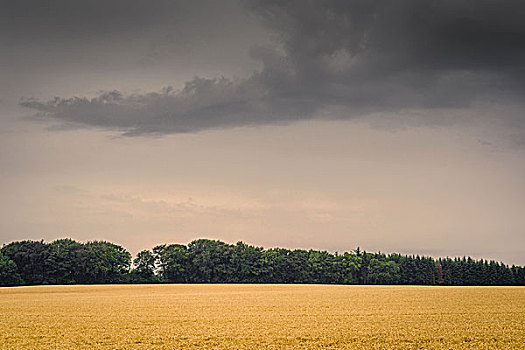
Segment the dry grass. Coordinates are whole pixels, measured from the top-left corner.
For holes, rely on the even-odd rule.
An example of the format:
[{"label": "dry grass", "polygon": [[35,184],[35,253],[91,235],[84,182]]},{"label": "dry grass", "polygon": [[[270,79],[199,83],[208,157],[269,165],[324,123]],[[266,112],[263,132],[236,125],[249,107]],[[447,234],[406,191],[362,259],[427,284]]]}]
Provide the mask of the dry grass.
[{"label": "dry grass", "polygon": [[525,349],[525,287],[453,287],[258,285],[114,285],[110,286],[47,286],[8,288],[0,288],[0,349],[59,349],[82,348],[132,349],[243,348],[340,348],[363,349]]}]

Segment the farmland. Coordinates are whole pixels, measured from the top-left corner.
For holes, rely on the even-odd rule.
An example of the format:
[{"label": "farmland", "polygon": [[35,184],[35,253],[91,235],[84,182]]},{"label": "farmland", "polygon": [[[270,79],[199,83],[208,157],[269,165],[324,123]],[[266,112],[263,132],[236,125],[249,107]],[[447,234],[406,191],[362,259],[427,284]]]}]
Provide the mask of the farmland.
[{"label": "farmland", "polygon": [[174,284],[168,285],[91,285],[0,288],[0,349],[59,349],[82,348],[132,349],[197,348],[328,348],[385,349],[525,349],[525,287],[443,287],[393,286],[263,285]]}]

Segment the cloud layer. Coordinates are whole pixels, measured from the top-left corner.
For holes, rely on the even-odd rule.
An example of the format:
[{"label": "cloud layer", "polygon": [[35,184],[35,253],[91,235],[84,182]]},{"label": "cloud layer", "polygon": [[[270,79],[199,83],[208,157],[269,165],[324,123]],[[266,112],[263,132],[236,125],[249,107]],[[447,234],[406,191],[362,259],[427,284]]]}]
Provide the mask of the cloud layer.
[{"label": "cloud layer", "polygon": [[[20,105],[36,110],[37,116],[57,121],[65,125],[98,127],[119,130],[128,135],[163,134],[200,131],[208,129],[274,123],[283,123],[311,118],[349,118],[379,112],[397,112],[410,109],[431,110],[438,108],[469,108],[474,102],[485,101],[495,104],[519,104],[525,90],[525,3],[518,0],[407,0],[394,2],[385,0],[313,1],[267,1],[249,0],[242,3],[248,11],[259,18],[275,34],[276,42],[274,47],[253,45],[251,56],[262,63],[262,68],[245,79],[211,78],[195,78],[179,90],[167,88],[159,92],[126,95],[118,91],[104,92],[93,98],[81,97],[59,98],[49,101],[22,99]],[[498,115],[521,128],[525,127],[522,114]]]}]

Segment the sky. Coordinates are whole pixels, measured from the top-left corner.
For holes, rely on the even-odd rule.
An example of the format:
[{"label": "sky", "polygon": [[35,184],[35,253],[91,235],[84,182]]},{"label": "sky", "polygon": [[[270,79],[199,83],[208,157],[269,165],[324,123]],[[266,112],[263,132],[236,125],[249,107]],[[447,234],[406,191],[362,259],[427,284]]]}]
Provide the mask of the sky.
[{"label": "sky", "polygon": [[186,243],[198,238],[218,239],[231,243],[242,241],[259,246],[312,249],[343,252],[355,249],[435,256],[469,256],[525,266],[525,3],[520,0],[326,0],[254,0],[194,1],[141,0],[0,0],[0,244],[23,239],[51,240],[68,237],[82,241],[107,240],[124,246],[134,254],[162,243]]}]

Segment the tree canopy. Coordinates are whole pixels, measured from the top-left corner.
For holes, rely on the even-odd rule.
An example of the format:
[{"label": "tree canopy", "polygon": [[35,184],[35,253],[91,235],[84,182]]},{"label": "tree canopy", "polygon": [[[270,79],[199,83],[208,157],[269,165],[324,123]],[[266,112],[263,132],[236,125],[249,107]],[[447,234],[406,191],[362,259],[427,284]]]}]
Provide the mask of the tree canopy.
[{"label": "tree canopy", "polygon": [[132,261],[130,253],[124,247],[105,241],[78,242],[71,239],[61,239],[50,242],[25,240],[10,243],[0,248],[0,286],[51,284],[164,283],[305,283],[328,284],[396,284],[419,285],[525,285],[525,268],[520,266],[509,266],[495,261],[475,260],[469,257],[457,258],[440,258],[364,252],[358,248],[354,251],[334,254],[325,251],[276,248],[266,249],[241,242],[230,244],[218,240],[198,239],[187,244],[167,244],[157,245],[153,249],[140,251]]}]

